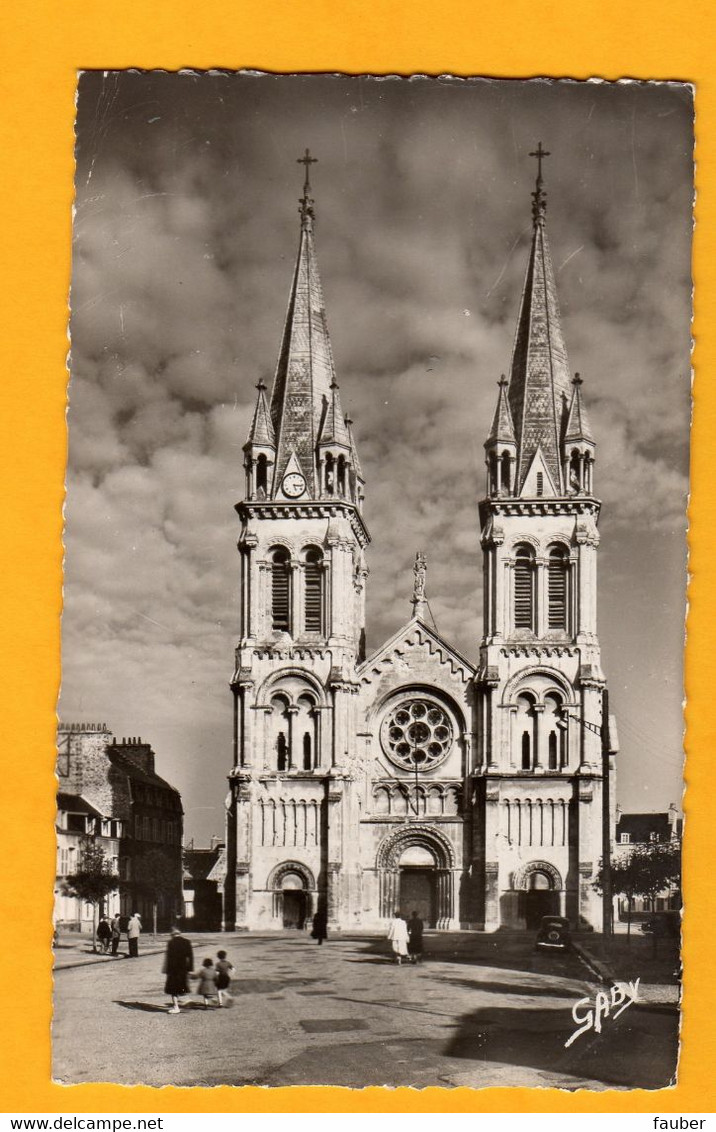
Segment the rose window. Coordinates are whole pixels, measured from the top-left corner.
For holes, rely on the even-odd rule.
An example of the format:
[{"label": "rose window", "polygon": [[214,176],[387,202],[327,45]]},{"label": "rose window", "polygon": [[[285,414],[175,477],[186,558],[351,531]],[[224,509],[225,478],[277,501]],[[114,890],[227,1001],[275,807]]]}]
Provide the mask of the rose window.
[{"label": "rose window", "polygon": [[417,698],[400,702],[386,716],[381,727],[381,742],[385,752],[392,762],[404,769],[428,770],[437,765],[447,757],[453,741],[453,726],[447,714],[436,702]]}]

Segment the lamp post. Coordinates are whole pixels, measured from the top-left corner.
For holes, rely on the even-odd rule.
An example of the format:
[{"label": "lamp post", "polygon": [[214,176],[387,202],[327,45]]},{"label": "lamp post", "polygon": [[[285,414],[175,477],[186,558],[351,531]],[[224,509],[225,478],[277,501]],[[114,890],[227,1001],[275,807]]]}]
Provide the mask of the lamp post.
[{"label": "lamp post", "polygon": [[580,726],[598,735],[601,741],[602,785],[602,892],[603,934],[610,937],[613,933],[613,899],[611,879],[611,814],[610,798],[611,788],[610,765],[609,728],[609,693],[605,687],[602,692],[602,719],[599,725],[570,714],[565,707],[564,712],[565,717],[574,719]]}]

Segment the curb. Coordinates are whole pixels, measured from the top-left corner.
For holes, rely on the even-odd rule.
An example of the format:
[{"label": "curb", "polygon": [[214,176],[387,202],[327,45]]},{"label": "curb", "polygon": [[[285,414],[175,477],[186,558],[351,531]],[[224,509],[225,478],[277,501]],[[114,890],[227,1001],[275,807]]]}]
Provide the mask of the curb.
[{"label": "curb", "polygon": [[580,959],[591,973],[602,983],[611,984],[616,981],[616,977],[608,966],[592,955],[584,945],[573,940],[572,945],[574,950]]},{"label": "curb", "polygon": [[[114,956],[88,956],[83,959],[73,960],[67,963],[53,964],[53,974],[65,970],[116,962],[127,960],[129,956],[125,954]],[[140,958],[150,955],[160,955],[164,953],[164,948],[154,948],[150,949],[144,949],[138,957]]]}]

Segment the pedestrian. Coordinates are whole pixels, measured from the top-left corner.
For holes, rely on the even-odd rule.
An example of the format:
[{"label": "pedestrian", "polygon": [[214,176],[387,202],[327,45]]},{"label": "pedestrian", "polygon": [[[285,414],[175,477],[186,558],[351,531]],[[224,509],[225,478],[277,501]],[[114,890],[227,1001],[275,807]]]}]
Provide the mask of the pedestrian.
[{"label": "pedestrian", "polygon": [[216,983],[218,1002],[219,1007],[230,1006],[233,1000],[229,990],[230,987],[231,977],[234,967],[228,959],[226,951],[221,950],[217,952],[216,975]]},{"label": "pedestrian", "polygon": [[387,939],[391,941],[393,950],[397,964],[401,966],[402,958],[408,956],[408,929],[405,920],[401,915],[399,911],[396,911],[390,924]]},{"label": "pedestrian", "polygon": [[313,918],[311,936],[317,940],[318,945],[322,945],[323,941],[327,938],[327,912],[323,909],[316,912]]},{"label": "pedestrian", "polygon": [[181,934],[181,929],[176,925],[171,928],[171,936],[167,944],[163,967],[163,971],[166,976],[164,991],[172,997],[172,1006],[167,1013],[176,1014],[180,1013],[180,997],[189,993],[188,979],[193,967],[193,953],[192,946],[189,940]]},{"label": "pedestrian", "polygon": [[211,958],[205,958],[199,971],[195,977],[199,980],[197,988],[197,993],[203,996],[205,1010],[209,1008],[210,1000],[216,997],[217,990],[216,979],[216,970]]},{"label": "pedestrian", "polygon": [[423,956],[423,935],[424,925],[416,910],[414,910],[407,924],[408,936],[409,937],[408,948],[411,962],[416,963],[421,963]]},{"label": "pedestrian", "polygon": [[134,912],[127,925],[127,933],[129,953],[129,957],[138,957],[138,941],[142,930],[141,919],[138,913]]},{"label": "pedestrian", "polygon": [[112,929],[105,914],[100,919],[97,929],[97,938],[100,944],[101,949],[105,954],[109,951],[112,934]]},{"label": "pedestrian", "polygon": [[112,919],[110,927],[111,927],[111,952],[115,957],[117,954],[121,936],[121,920],[118,912]]}]

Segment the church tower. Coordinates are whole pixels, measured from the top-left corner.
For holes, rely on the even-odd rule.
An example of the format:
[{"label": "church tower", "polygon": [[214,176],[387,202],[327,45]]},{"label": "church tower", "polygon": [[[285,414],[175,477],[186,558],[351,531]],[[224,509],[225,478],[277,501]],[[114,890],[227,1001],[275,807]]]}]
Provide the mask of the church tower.
[{"label": "church tower", "polygon": [[487,488],[479,509],[484,563],[484,628],[476,686],[478,751],[476,803],[483,809],[484,821],[474,824],[473,874],[482,880],[476,902],[483,905],[485,926],[535,926],[541,914],[567,915],[571,921],[601,926],[602,904],[592,886],[603,854],[603,822],[610,829],[609,795],[603,775],[608,761],[608,724],[603,724],[605,689],[597,631],[596,610],[599,501],[594,494],[595,443],[587,417],[579,375],[570,376],[547,237],[542,161],[548,155],[539,144],[537,185],[532,195],[533,232],[508,381],[501,377],[493,422],[486,442]]},{"label": "church tower", "polygon": [[259,381],[254,415],[244,449],[245,499],[236,507],[240,520],[241,626],[231,687],[234,695],[234,762],[227,801],[227,873],[224,920],[226,926],[300,927],[319,910],[332,920],[348,870],[352,796],[349,764],[355,730],[356,668],[364,657],[365,549],[370,539],[362,517],[364,482],[348,417],[342,411],[314,246],[314,205],[308,173],[314,160],[307,149],[303,158],[305,181],[299,204],[300,228],[298,253],[270,401],[264,383]]}]

